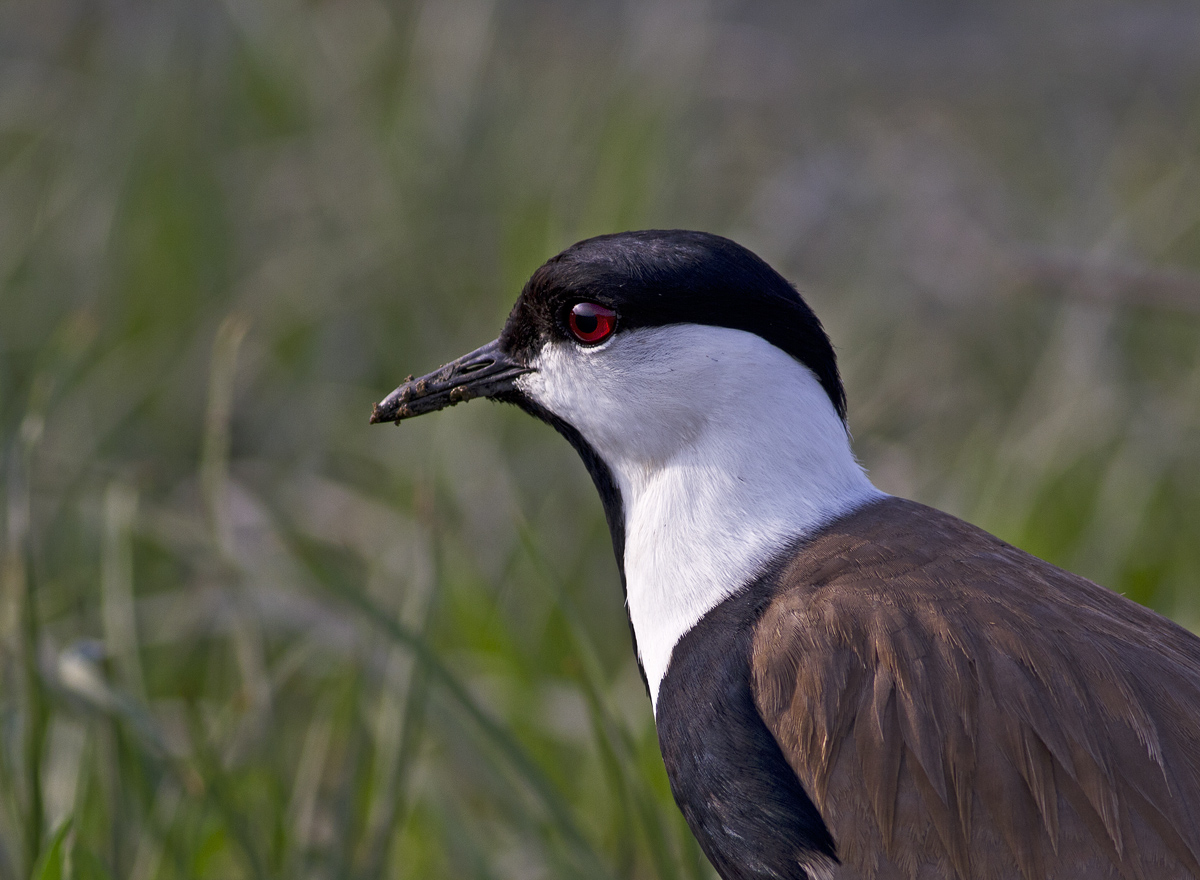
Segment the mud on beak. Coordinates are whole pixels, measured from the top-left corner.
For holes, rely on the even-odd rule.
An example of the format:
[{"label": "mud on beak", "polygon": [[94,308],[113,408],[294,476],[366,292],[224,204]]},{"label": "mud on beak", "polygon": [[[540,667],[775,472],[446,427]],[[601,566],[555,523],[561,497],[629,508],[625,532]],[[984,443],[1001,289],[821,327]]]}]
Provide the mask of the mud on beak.
[{"label": "mud on beak", "polygon": [[374,406],[370,423],[395,422],[445,408],[476,397],[494,398],[516,392],[515,381],[521,375],[532,372],[532,368],[515,360],[502,350],[498,339],[417,379],[411,378]]}]

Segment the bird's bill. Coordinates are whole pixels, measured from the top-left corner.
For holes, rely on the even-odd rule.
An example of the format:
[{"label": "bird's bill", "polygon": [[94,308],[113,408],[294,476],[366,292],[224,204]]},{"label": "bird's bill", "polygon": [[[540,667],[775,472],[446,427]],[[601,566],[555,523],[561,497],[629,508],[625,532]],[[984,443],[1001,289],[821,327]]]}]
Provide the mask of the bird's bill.
[{"label": "bird's bill", "polygon": [[445,365],[426,375],[415,379],[411,377],[375,406],[370,419],[371,423],[395,422],[438,410],[477,397],[493,397],[516,390],[514,382],[517,377],[531,371],[530,367],[518,362],[502,350],[498,339]]}]

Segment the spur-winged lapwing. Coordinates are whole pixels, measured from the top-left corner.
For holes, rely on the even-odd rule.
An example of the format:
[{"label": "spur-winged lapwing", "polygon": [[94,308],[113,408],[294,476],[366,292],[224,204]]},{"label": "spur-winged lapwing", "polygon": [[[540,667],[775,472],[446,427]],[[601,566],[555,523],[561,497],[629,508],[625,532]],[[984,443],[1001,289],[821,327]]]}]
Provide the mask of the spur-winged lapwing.
[{"label": "spur-winged lapwing", "polygon": [[1151,880],[1200,877],[1200,640],[1178,625],[1106,589],[1041,561],[950,515],[875,490],[852,454],[845,422],[846,404],[832,347],[817,318],[793,287],[757,256],[724,237],[688,231],[640,231],[592,238],[570,247],[533,273],[497,340],[395,390],[373,410],[372,422],[400,421],[478,396],[513,403],[556,428],[579,452],[601,495],[622,577],[637,654],[654,707],[661,748],[675,798],[709,859],[726,880],[757,878]]}]

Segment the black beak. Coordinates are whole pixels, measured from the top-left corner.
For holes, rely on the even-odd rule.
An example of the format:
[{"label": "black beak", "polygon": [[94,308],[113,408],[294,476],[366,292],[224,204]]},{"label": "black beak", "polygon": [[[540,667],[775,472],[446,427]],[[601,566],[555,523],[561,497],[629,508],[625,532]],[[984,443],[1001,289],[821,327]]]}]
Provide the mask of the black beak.
[{"label": "black beak", "polygon": [[477,397],[493,398],[516,391],[514,380],[525,373],[532,372],[532,368],[515,360],[502,350],[498,339],[418,379],[410,378],[373,408],[370,423],[394,422],[431,412]]}]

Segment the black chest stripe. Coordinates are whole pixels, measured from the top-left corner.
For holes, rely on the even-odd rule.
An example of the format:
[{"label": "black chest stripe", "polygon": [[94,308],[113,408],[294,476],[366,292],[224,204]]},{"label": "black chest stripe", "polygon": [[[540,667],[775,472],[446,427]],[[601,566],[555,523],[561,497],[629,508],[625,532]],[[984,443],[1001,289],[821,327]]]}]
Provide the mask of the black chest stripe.
[{"label": "black chest stripe", "polygon": [[766,576],[713,609],[677,643],[660,688],[656,716],[660,746],[675,798],[704,852],[725,880],[812,880],[814,875],[805,866],[831,866],[837,862],[834,842],[818,811],[809,798],[756,709],[750,687],[750,653],[754,627],[774,591],[774,577]]}]

